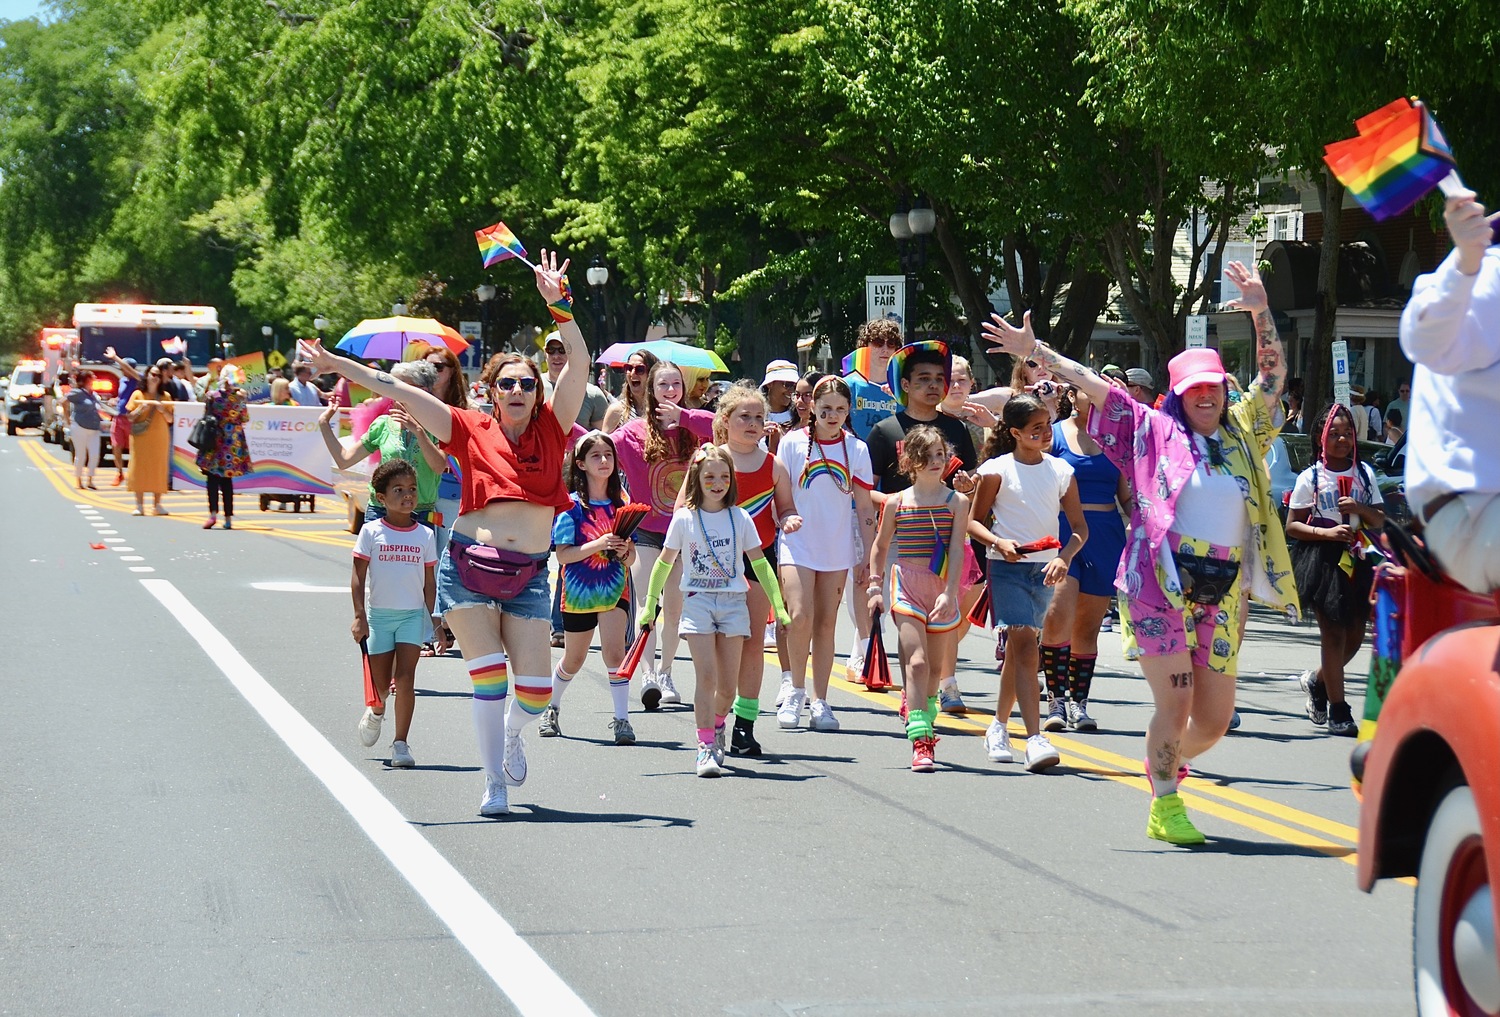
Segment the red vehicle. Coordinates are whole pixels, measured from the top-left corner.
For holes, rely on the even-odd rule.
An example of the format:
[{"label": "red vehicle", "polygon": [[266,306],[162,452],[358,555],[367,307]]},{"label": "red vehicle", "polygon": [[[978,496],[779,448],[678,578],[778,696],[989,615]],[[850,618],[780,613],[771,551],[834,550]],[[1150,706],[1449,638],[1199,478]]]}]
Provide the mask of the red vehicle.
[{"label": "red vehicle", "polygon": [[[1369,893],[1378,879],[1417,876],[1413,926],[1415,990],[1419,1014],[1500,1015],[1500,949],[1495,932],[1500,919],[1493,887],[1500,883],[1500,633],[1500,607],[1495,599],[1477,596],[1442,578],[1419,548],[1405,556],[1414,567],[1381,578],[1378,593],[1376,654],[1366,703],[1366,721],[1374,737],[1358,746],[1353,762],[1357,792],[1362,793],[1358,853],[1358,882]],[[1388,647],[1381,648],[1381,622],[1387,623]]]}]

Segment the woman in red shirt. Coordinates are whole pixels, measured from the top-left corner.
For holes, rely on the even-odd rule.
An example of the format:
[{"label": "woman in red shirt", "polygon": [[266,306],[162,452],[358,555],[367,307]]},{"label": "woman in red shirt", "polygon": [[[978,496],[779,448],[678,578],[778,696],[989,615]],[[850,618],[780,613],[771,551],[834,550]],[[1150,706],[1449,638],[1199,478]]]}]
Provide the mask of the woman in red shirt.
[{"label": "woman in red shirt", "polygon": [[309,343],[314,370],[338,374],[398,402],[458,461],[463,474],[459,514],[438,569],[437,609],[456,636],[473,682],[475,727],[487,783],[479,813],[497,816],[508,812],[508,787],[523,784],[528,773],[522,731],[551,702],[550,597],[546,568],[554,515],[571,504],[561,473],[566,436],[583,404],[590,364],[588,350],[572,316],[571,291],[556,252],[541,251],[535,281],[556,322],[569,358],[547,401],[536,364],[517,354],[496,355],[484,369],[480,381],[494,407],[489,413],[448,405],[433,395],[356,362],[335,356]]}]

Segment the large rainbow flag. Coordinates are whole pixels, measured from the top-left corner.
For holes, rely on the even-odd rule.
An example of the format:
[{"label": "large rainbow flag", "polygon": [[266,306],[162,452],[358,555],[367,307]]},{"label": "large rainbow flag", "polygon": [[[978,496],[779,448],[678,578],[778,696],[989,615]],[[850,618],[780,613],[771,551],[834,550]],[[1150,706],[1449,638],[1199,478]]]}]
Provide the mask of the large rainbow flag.
[{"label": "large rainbow flag", "polygon": [[1384,220],[1405,212],[1453,172],[1455,161],[1448,143],[1435,119],[1423,103],[1401,98],[1355,121],[1358,136],[1325,146],[1325,163],[1352,195],[1376,220]]},{"label": "large rainbow flag", "polygon": [[502,221],[493,225],[475,231],[476,238],[482,257],[483,267],[488,268],[501,261],[514,258],[529,264],[527,252],[521,243]]},{"label": "large rainbow flag", "polygon": [[871,378],[873,353],[869,346],[857,348],[843,358],[841,366],[843,375],[847,376],[856,373],[867,380],[879,384],[881,380]]}]

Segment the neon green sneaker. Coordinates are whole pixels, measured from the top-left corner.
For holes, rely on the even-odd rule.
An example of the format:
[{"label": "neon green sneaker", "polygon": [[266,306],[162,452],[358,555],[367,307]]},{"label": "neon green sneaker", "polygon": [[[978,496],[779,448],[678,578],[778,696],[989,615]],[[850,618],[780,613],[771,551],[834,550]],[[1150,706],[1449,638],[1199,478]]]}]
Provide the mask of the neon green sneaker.
[{"label": "neon green sneaker", "polygon": [[1148,837],[1177,845],[1192,845],[1205,843],[1205,839],[1188,818],[1184,804],[1176,792],[1153,799],[1147,826]]}]

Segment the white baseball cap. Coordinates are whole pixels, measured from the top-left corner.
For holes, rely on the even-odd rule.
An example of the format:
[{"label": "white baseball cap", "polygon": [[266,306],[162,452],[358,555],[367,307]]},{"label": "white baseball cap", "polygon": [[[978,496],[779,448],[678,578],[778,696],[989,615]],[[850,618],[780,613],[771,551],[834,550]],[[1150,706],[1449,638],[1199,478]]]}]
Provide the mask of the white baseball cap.
[{"label": "white baseball cap", "polygon": [[762,388],[773,382],[786,382],[795,384],[801,379],[797,366],[788,360],[774,360],[767,365],[766,373],[762,383]]}]

